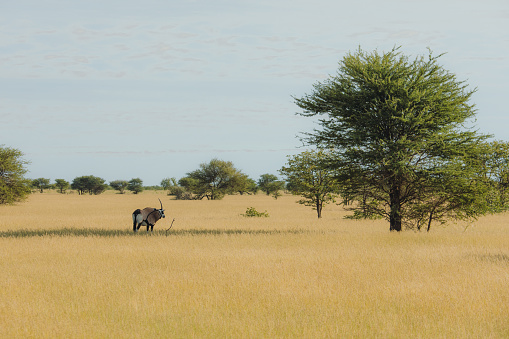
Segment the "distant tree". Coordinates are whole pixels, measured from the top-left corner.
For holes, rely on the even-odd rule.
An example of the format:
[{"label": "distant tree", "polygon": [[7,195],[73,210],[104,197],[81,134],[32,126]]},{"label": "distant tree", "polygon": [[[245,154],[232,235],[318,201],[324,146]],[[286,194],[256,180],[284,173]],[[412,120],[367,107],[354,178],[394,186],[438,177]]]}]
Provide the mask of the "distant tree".
[{"label": "distant tree", "polygon": [[74,178],[71,184],[71,188],[77,190],[79,195],[80,195],[84,194],[87,190],[89,185],[88,184],[88,180],[86,176],[80,176],[82,177],[78,177]]},{"label": "distant tree", "polygon": [[40,193],[43,193],[43,190],[51,187],[50,184],[50,179],[46,178],[40,178],[32,180],[32,187],[37,189],[40,190]]},{"label": "distant tree", "polygon": [[259,189],[266,193],[266,195],[277,195],[279,191],[284,189],[286,184],[282,181],[278,180],[278,176],[271,174],[262,174],[259,179],[258,181],[258,185]]},{"label": "distant tree", "polygon": [[172,177],[173,178],[166,178],[161,181],[161,187],[163,187],[163,189],[168,191],[168,195],[170,195],[174,196],[176,200],[191,200],[193,199],[193,195],[187,188],[180,185],[177,182],[176,178]]},{"label": "distant tree", "polygon": [[27,171],[25,167],[29,162],[23,159],[23,153],[18,150],[0,145],[0,204],[11,204],[25,199],[31,192],[30,188],[31,182],[29,179],[25,179],[24,176]]},{"label": "distant tree", "polygon": [[400,231],[404,228],[419,228],[424,222],[429,226],[432,221],[444,222],[449,219],[458,220],[474,218],[487,212],[486,203],[481,200],[489,190],[483,177],[480,158],[486,136],[464,128],[475,116],[476,109],[469,101],[475,91],[469,89],[467,84],[438,64],[439,56],[425,55],[411,60],[396,48],[389,52],[367,52],[360,50],[354,53],[349,53],[340,61],[338,72],[323,82],[315,84],[313,93],[294,100],[303,111],[302,116],[321,116],[319,122],[321,129],[307,135],[307,143],[334,150],[335,158],[329,165],[339,172],[341,195],[354,203],[350,208],[354,218],[386,218],[390,231]]},{"label": "distant tree", "polygon": [[176,179],[174,178],[165,178],[161,181],[160,185],[163,189],[164,190],[170,190],[171,187],[175,185],[176,185]]},{"label": "distant tree", "polygon": [[336,172],[326,167],[329,159],[329,154],[323,150],[317,150],[315,151],[307,151],[297,155],[288,158],[287,166],[282,167],[280,173],[285,176],[288,183],[287,187],[293,194],[303,196],[303,199],[299,200],[298,203],[313,207],[317,212],[318,219],[322,217],[322,213],[323,205],[328,203],[333,202],[338,192],[338,180],[335,178]]},{"label": "distant tree", "polygon": [[59,192],[63,194],[70,185],[70,183],[63,179],[55,179],[55,186],[61,191]]},{"label": "distant tree", "polygon": [[127,188],[129,184],[127,181],[123,180],[113,180],[115,181],[111,181],[109,184],[113,189],[118,190],[120,194],[124,194],[125,193],[125,189]]},{"label": "distant tree", "polygon": [[223,198],[227,194],[238,192],[241,187],[245,187],[247,178],[248,177],[234,167],[232,162],[219,160],[220,159],[213,159],[208,163],[201,163],[199,169],[187,174],[187,178],[181,182],[195,195],[196,199],[201,199],[205,197],[210,200],[218,200]]},{"label": "distant tree", "polygon": [[143,191],[143,181],[139,178],[132,178],[128,183],[127,189],[135,194],[137,194]]},{"label": "distant tree", "polygon": [[80,195],[86,193],[97,195],[102,193],[106,190],[107,186],[104,179],[90,175],[88,176],[83,176],[75,178],[71,184],[71,188],[77,190]]},{"label": "distant tree", "polygon": [[193,194],[193,190],[198,190],[198,180],[188,177],[183,177],[177,182],[172,177],[173,183],[170,189],[169,194],[175,196],[175,200],[187,200],[202,199],[203,197],[197,196]]},{"label": "distant tree", "polygon": [[246,193],[249,194],[255,194],[258,192],[259,188],[255,180],[251,179],[245,175],[244,176],[242,183],[239,187],[238,192],[242,195]]},{"label": "distant tree", "polygon": [[504,211],[509,208],[509,142],[499,141],[493,141],[488,143],[484,144],[484,149],[481,153],[480,158],[481,171],[484,175],[484,179],[490,186],[490,192],[484,197],[488,204],[489,208],[489,212],[495,213]]}]

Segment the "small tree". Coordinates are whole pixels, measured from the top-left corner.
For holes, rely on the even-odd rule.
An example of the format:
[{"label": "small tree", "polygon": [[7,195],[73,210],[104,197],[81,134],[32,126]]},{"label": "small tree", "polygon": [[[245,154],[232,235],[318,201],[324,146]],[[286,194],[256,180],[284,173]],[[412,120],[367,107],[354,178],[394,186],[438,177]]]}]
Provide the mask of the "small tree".
[{"label": "small tree", "polygon": [[23,154],[22,152],[16,149],[0,146],[0,204],[11,204],[25,199],[31,193],[30,185],[31,183],[29,179],[25,179],[24,176],[27,171],[25,167],[29,162],[22,158]]},{"label": "small tree", "polygon": [[334,170],[328,169],[326,164],[329,159],[328,153],[323,150],[309,151],[288,158],[287,166],[281,169],[280,173],[286,177],[286,181],[290,183],[287,187],[294,195],[302,195],[303,199],[299,200],[298,203],[313,207],[317,212],[318,218],[322,218],[322,211],[323,205],[328,203],[333,202],[338,192],[338,182],[335,177],[336,173]]},{"label": "small tree", "polygon": [[69,186],[70,184],[66,180],[62,179],[55,179],[55,186],[61,191],[59,192],[63,194]]},{"label": "small tree", "polygon": [[285,187],[285,183],[283,181],[279,181],[277,176],[272,174],[262,174],[259,179],[258,181],[258,185],[259,189],[266,193],[266,195],[271,195],[271,194],[275,195],[276,199],[277,199],[278,194],[277,193]]},{"label": "small tree", "polygon": [[139,178],[132,178],[128,183],[127,189],[135,194],[137,194],[143,191],[143,181]]},{"label": "small tree", "polygon": [[40,190],[40,193],[43,193],[43,190],[51,187],[50,184],[50,179],[44,178],[40,178],[32,180],[32,187],[37,189]]},{"label": "small tree", "polygon": [[120,194],[124,194],[125,193],[125,189],[127,188],[129,184],[127,181],[123,180],[114,180],[116,181],[111,181],[109,184],[113,189],[118,190]]}]

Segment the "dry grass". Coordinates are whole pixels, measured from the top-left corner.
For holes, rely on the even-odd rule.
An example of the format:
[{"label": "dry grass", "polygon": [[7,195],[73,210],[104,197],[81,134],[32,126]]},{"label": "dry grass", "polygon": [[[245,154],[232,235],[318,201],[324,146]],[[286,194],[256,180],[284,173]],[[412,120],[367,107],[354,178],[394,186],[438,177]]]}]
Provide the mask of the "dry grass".
[{"label": "dry grass", "polygon": [[[277,200],[262,195],[228,197],[221,201],[171,201],[161,193],[147,192],[140,195],[120,195],[109,192],[99,196],[60,195],[55,193],[33,194],[28,202],[15,206],[0,206],[0,230],[80,228],[123,230],[132,228],[131,213],[136,208],[157,205],[160,196],[168,217],[157,224],[156,229],[166,229],[175,217],[174,230],[203,230],[278,231],[204,234],[189,232],[148,236],[143,232],[135,236],[39,236],[18,238],[0,237],[1,272],[0,289],[0,337],[124,337],[221,338],[225,337],[288,338],[368,337],[423,338],[434,337],[509,338],[509,215],[499,215],[483,218],[465,230],[465,225],[432,229],[431,234],[407,232],[392,235],[384,221],[357,222],[342,219],[344,212],[337,206],[326,207],[323,220],[317,220],[315,211],[295,203],[296,197],[284,196]],[[270,218],[245,218],[240,215],[250,206],[269,213]]]}]

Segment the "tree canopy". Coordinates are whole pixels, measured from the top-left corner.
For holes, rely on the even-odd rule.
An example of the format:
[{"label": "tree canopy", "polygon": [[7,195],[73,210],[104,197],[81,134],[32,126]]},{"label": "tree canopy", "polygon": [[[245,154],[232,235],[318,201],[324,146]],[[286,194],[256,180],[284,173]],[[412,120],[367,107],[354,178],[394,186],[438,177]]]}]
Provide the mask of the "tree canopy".
[{"label": "tree canopy", "polygon": [[11,204],[25,199],[29,195],[31,191],[30,187],[31,183],[30,179],[25,179],[24,176],[27,171],[25,167],[29,162],[23,159],[23,153],[16,149],[0,146],[0,204]]},{"label": "tree canopy", "polygon": [[39,178],[32,180],[32,187],[37,189],[40,190],[40,193],[43,193],[43,190],[51,187],[49,178]]},{"label": "tree canopy", "polygon": [[200,168],[192,172],[188,173],[186,177],[179,180],[179,184],[195,195],[195,199],[202,199],[205,197],[210,200],[217,200],[221,199],[227,194],[231,194],[237,192],[247,191],[249,187],[248,177],[240,171],[234,167],[233,163],[229,161],[225,161],[217,159],[213,159],[208,163],[204,163],[200,164]]},{"label": "tree canopy", "polygon": [[104,179],[91,175],[87,176],[76,177],[71,184],[71,188],[77,190],[80,195],[86,192],[92,195],[92,194],[96,195],[100,194],[106,190],[107,186]]},{"label": "tree canopy", "polygon": [[352,203],[353,217],[364,218],[382,217],[389,221],[390,230],[400,231],[404,226],[412,228],[434,220],[442,222],[450,218],[456,219],[473,218],[487,211],[482,199],[487,192],[480,159],[487,137],[465,127],[475,116],[476,110],[469,100],[476,91],[438,64],[439,56],[434,56],[430,50],[428,56],[420,56],[412,60],[397,48],[381,54],[377,51],[369,53],[360,49],[354,53],[348,53],[340,62],[337,74],[322,82],[315,84],[313,94],[294,99],[303,112],[299,113],[304,116],[319,116],[320,128],[306,135],[306,141],[310,144],[333,150],[328,166],[338,171],[341,195]]},{"label": "tree canopy", "polygon": [[126,190],[129,185],[129,182],[125,180],[114,180],[109,183],[109,186],[116,190],[118,190],[120,194],[124,194],[125,192],[125,188]]},{"label": "tree canopy", "polygon": [[60,191],[60,193],[64,193],[66,189],[70,186],[69,182],[68,182],[64,179],[55,179],[55,185]]},{"label": "tree canopy", "polygon": [[272,194],[276,196],[277,197],[278,191],[284,189],[285,184],[283,181],[279,180],[277,176],[273,174],[266,173],[261,175],[258,181],[258,185],[259,189],[266,193],[266,195],[270,195]]},{"label": "tree canopy", "polygon": [[128,182],[127,189],[135,194],[137,194],[143,191],[143,183],[142,179],[138,178],[133,178]]}]

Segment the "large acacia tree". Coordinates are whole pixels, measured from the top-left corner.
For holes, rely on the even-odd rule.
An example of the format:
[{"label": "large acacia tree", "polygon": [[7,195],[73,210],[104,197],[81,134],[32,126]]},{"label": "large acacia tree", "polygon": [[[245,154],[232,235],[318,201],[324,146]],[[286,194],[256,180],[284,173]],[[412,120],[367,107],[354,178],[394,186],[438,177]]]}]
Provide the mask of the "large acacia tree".
[{"label": "large acacia tree", "polygon": [[384,217],[389,221],[390,230],[401,231],[403,226],[420,228],[425,222],[429,226],[433,220],[442,222],[451,218],[460,219],[474,217],[487,211],[483,197],[487,190],[479,159],[486,137],[464,127],[474,118],[476,110],[469,101],[475,91],[437,63],[440,56],[424,55],[412,60],[397,48],[387,52],[366,52],[360,49],[354,53],[347,54],[340,62],[337,74],[322,82],[315,84],[313,93],[300,98],[295,98],[296,104],[304,110],[300,114],[306,116],[319,116],[320,128],[307,135],[307,143],[334,150],[334,155],[328,165],[337,170],[341,194],[347,201],[352,202],[353,217],[364,218]]}]

